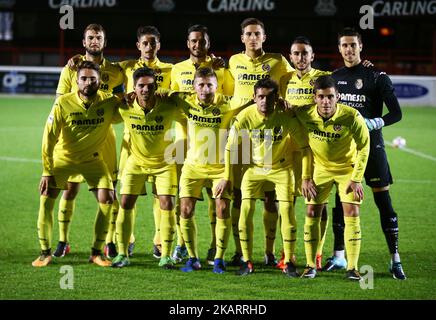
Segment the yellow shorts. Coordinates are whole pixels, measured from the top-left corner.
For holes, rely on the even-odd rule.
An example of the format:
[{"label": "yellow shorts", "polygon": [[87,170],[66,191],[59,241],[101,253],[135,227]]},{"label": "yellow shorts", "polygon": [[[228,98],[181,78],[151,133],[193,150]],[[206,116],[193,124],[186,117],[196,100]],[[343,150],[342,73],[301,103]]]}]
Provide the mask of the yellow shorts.
[{"label": "yellow shorts", "polygon": [[120,194],[145,195],[146,191],[145,184],[148,180],[149,176],[153,176],[155,182],[157,195],[163,195],[176,196],[178,187],[177,180],[176,164],[166,164],[158,168],[153,168],[137,165],[131,156],[127,161],[127,162],[123,171],[122,184]]},{"label": "yellow shorts", "polygon": [[[265,191],[269,191],[276,190],[276,197],[278,201],[293,201],[293,193],[294,187],[293,183],[294,181],[292,169],[291,167],[287,168],[271,169],[267,170],[257,167],[251,167],[246,170],[242,179],[241,191],[242,193],[242,199],[262,199],[261,197]],[[273,190],[266,190],[271,189]]]},{"label": "yellow shorts", "polygon": [[334,184],[339,192],[341,202],[356,204],[360,204],[363,202],[354,200],[354,192],[346,193],[345,191],[347,186],[350,181],[353,170],[353,168],[348,169],[339,171],[330,171],[318,166],[314,166],[314,172],[313,179],[316,186],[317,192],[316,198],[309,201],[306,200],[306,204],[324,204],[328,203],[329,196]]},{"label": "yellow shorts", "polygon": [[55,179],[55,185],[50,187],[67,190],[67,182],[71,176],[75,177],[80,176],[84,178],[89,186],[89,190],[98,189],[108,189],[113,190],[113,182],[109,171],[105,162],[99,157],[89,161],[78,163],[74,163],[60,159],[54,158],[54,164],[53,171]]},{"label": "yellow shorts", "polygon": [[[105,162],[111,175],[111,179],[114,181],[117,181],[117,177],[118,171],[117,167],[116,144],[116,137],[115,132],[112,125],[108,131],[108,135],[100,151],[101,155]],[[68,178],[68,182],[75,183],[81,183],[86,181],[83,176],[79,174],[73,175]]]},{"label": "yellow shorts", "polygon": [[[212,193],[215,194],[215,189],[217,185],[224,177],[224,167],[216,169],[212,168],[208,169],[200,168],[187,164],[184,164],[181,176],[179,186],[180,184],[179,198],[191,197],[203,200],[202,193],[202,188],[208,186],[212,185]],[[230,193],[226,190],[221,198],[231,199]]]}]

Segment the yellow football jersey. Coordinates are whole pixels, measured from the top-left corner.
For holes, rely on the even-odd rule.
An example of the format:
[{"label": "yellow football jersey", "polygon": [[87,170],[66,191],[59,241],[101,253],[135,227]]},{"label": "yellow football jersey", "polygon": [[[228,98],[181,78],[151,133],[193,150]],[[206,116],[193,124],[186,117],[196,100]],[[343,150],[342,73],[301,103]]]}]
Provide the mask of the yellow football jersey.
[{"label": "yellow football jersey", "polygon": [[[280,80],[279,87],[280,96],[284,99],[288,101],[294,106],[299,106],[306,105],[314,103],[314,98],[313,89],[314,81],[319,77],[323,75],[329,75],[332,73],[328,71],[323,71],[312,68],[308,73],[304,74],[302,78],[299,78],[296,70],[289,72],[282,76]],[[294,141],[291,138],[291,149],[295,150],[298,148]]]},{"label": "yellow football jersey", "polygon": [[242,110],[236,118],[230,131],[226,150],[236,150],[237,145],[242,144],[242,153],[243,155],[251,152],[250,164],[263,168],[269,168],[273,169],[280,168],[286,168],[292,166],[292,154],[289,150],[289,143],[290,135],[295,139],[301,148],[307,148],[308,144],[307,139],[307,135],[296,117],[288,112],[277,110],[267,117],[258,112],[256,103]]},{"label": "yellow football jersey", "polygon": [[154,70],[156,75],[156,82],[159,88],[170,89],[171,77],[171,71],[174,64],[161,62],[157,57],[153,62],[148,62],[140,58],[136,60],[129,60],[123,61],[118,63],[122,69],[124,73],[124,87],[126,92],[131,92],[134,90],[133,79],[133,73],[138,69],[143,67],[147,67]]},{"label": "yellow football jersey", "polygon": [[[111,62],[104,58],[100,66],[100,86],[99,90],[108,93],[115,93],[122,92],[123,78],[124,80],[122,70],[117,64]],[[58,94],[64,94],[78,91],[77,78],[77,71],[66,66],[62,69],[56,92]],[[81,57],[81,61],[85,61],[85,57],[83,54]]]},{"label": "yellow football jersey", "polygon": [[314,97],[313,86],[316,79],[321,76],[326,75],[331,75],[331,72],[327,71],[323,71],[313,68],[305,74],[300,78],[299,78],[296,70],[287,73],[281,77],[279,86],[280,88],[280,96],[291,103],[292,105],[297,106],[312,104],[314,103]]},{"label": "yellow football jersey", "polygon": [[[171,88],[173,91],[184,92],[190,92],[194,91],[193,85],[194,77],[196,70],[201,67],[212,67],[212,61],[211,57],[207,56],[206,60],[199,65],[194,64],[194,63],[190,58],[174,65],[171,74]],[[228,69],[224,68],[214,69],[214,70],[217,75],[218,87],[216,92],[226,95],[233,95],[233,86],[229,78],[230,77]]]},{"label": "yellow football jersey", "polygon": [[230,97],[219,94],[216,94],[213,103],[207,106],[203,106],[195,93],[178,94],[179,98],[185,101],[189,106],[186,114],[187,118],[188,146],[188,150],[185,163],[198,167],[215,169],[216,168],[224,168],[224,155],[228,132],[233,118],[244,106],[236,106],[231,103]]},{"label": "yellow football jersey", "polygon": [[308,132],[309,138],[309,143],[314,155],[314,165],[322,167],[329,171],[341,170],[354,167],[351,179],[356,182],[361,182],[364,174],[369,153],[369,133],[367,127],[363,118],[357,110],[342,104],[337,104],[337,109],[334,115],[328,120],[324,120],[318,113],[316,104],[313,105],[300,107],[295,110],[297,117]]},{"label": "yellow football jersey", "polygon": [[162,99],[157,97],[156,104],[147,114],[136,101],[130,106],[124,106],[120,107],[119,111],[124,121],[124,124],[130,135],[130,142],[131,154],[138,165],[154,168],[160,167],[172,161],[172,153],[166,154],[166,150],[173,142],[168,131],[170,130],[174,121],[179,121],[184,118],[184,103],[172,97]]},{"label": "yellow football jersey", "polygon": [[53,174],[53,155],[59,158],[72,163],[80,163],[85,162],[99,156],[100,151],[108,135],[111,123],[116,122],[122,122],[117,109],[120,104],[120,100],[109,94],[98,91],[95,97],[91,100],[85,102],[79,97],[78,92],[68,93],[57,98],[46,123],[43,136],[42,150],[43,170],[43,176],[49,176]]},{"label": "yellow football jersey", "polygon": [[254,86],[257,81],[264,78],[270,78],[279,83],[281,77],[288,72],[292,71],[293,69],[285,58],[281,54],[275,53],[264,53],[260,56],[254,59],[243,53],[232,55],[229,61],[229,69],[234,86],[234,99],[240,99],[244,100],[242,104],[253,98],[254,92]]}]

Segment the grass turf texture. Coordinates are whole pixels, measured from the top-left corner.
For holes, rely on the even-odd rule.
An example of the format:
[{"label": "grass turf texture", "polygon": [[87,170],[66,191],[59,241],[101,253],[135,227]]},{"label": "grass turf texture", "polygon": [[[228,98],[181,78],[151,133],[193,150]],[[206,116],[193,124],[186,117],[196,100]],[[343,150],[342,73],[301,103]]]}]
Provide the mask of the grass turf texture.
[{"label": "grass turf texture", "polygon": [[[278,270],[263,266],[263,249],[264,245],[260,202],[255,213],[255,274],[247,277],[234,276],[235,267],[228,267],[228,273],[221,275],[212,274],[211,267],[203,263],[203,271],[186,274],[176,270],[161,270],[152,255],[153,220],[150,197],[140,197],[138,203],[138,213],[135,232],[137,242],[130,266],[122,269],[100,268],[87,262],[90,251],[96,207],[95,199],[83,184],[76,203],[76,209],[71,226],[70,240],[73,252],[44,269],[34,268],[30,264],[38,255],[40,249],[37,238],[36,225],[39,202],[38,185],[41,173],[40,154],[43,126],[51,108],[52,99],[36,97],[28,98],[12,98],[0,97],[0,173],[1,203],[0,218],[0,299],[163,299],[167,300],[188,299],[304,299],[435,299],[435,256],[434,225],[436,173],[434,160],[425,159],[387,146],[387,151],[395,181],[391,191],[394,207],[399,214],[401,258],[408,277],[406,281],[394,281],[388,271],[389,254],[380,226],[379,217],[369,188],[365,187],[366,200],[362,206],[361,217],[363,239],[359,266],[370,265],[374,270],[374,289],[362,290],[358,283],[344,280],[344,271],[320,273],[315,280],[285,278]],[[403,120],[392,127],[384,128],[385,139],[390,142],[396,136],[406,137],[408,147],[436,158],[436,146],[433,142],[435,132],[433,120],[436,116],[436,108],[404,108]],[[205,260],[210,236],[206,202],[199,202],[196,212],[201,260]],[[297,245],[297,264],[302,272],[305,260],[303,241],[304,207],[301,197],[297,205],[298,234]],[[74,271],[74,290],[64,290],[59,287],[63,275],[59,269],[64,265],[71,265]],[[331,218],[324,253],[324,260],[331,254],[332,244]],[[57,245],[58,233],[56,204],[53,249]],[[232,238],[225,258],[230,259],[234,248]],[[116,127],[118,140],[122,135],[122,124]],[[281,246],[277,241],[275,253],[279,254]]]}]

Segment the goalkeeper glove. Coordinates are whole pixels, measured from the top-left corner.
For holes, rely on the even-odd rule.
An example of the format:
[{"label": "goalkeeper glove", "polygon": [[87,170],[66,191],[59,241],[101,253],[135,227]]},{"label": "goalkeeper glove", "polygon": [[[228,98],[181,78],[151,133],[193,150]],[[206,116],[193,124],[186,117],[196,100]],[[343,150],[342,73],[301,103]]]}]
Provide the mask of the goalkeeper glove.
[{"label": "goalkeeper glove", "polygon": [[384,120],[381,118],[375,118],[371,119],[365,118],[365,121],[367,126],[369,130],[370,131],[374,130],[378,130],[382,128],[384,125]]}]

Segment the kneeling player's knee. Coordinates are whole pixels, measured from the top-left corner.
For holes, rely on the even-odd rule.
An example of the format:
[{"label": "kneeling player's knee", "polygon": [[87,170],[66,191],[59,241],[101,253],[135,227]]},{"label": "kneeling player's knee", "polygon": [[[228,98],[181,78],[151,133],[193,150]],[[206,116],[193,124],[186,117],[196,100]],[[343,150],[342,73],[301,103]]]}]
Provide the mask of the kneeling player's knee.
[{"label": "kneeling player's knee", "polygon": [[163,210],[172,210],[174,206],[173,205],[172,197],[168,196],[159,197],[160,204],[160,208]]},{"label": "kneeling player's knee", "polygon": [[222,200],[220,201],[218,201],[216,205],[216,211],[217,217],[221,219],[225,219],[230,217],[229,202],[230,201]]},{"label": "kneeling player's knee", "polygon": [[74,200],[79,192],[80,184],[76,183],[70,183],[70,181],[67,185],[68,190],[64,190],[63,195],[63,199],[66,200]]},{"label": "kneeling player's knee", "polygon": [[181,204],[180,209],[180,213],[182,218],[187,219],[192,217],[194,208],[193,205],[185,201],[182,201]]}]

